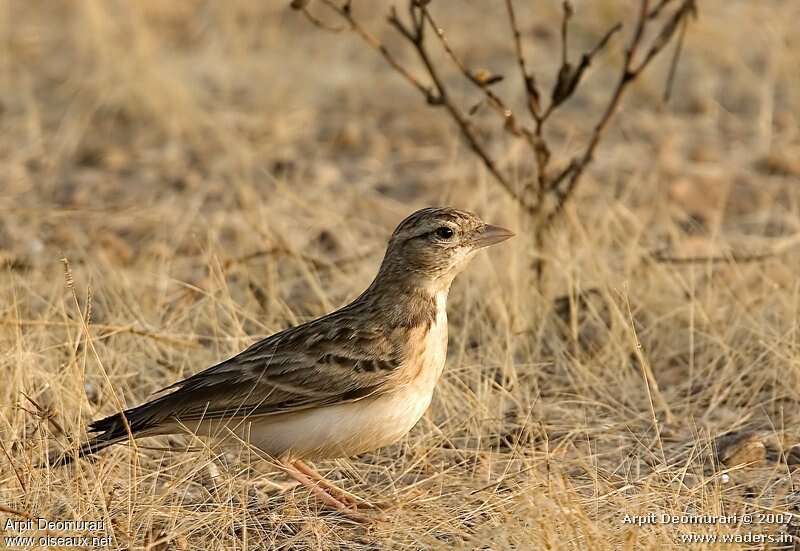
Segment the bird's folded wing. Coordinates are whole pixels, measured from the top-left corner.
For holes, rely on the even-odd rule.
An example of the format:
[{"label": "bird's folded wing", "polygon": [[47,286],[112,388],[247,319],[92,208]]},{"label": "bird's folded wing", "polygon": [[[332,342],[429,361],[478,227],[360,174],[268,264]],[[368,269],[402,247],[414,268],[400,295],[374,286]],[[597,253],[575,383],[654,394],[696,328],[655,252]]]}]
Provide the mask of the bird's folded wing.
[{"label": "bird's folded wing", "polygon": [[[253,345],[238,355],[166,388],[169,393],[124,413],[133,430],[152,427],[169,418],[185,421],[204,420],[285,413],[307,408],[352,401],[385,391],[388,384],[401,368],[406,355],[400,341],[382,333],[335,326],[330,329],[299,326],[276,334]],[[110,418],[96,423],[90,428],[96,431],[106,430]]]},{"label": "bird's folded wing", "polygon": [[268,340],[257,344],[231,359],[179,383],[177,394],[193,397],[192,401],[203,405],[181,413],[181,418],[188,420],[201,417],[207,419],[245,414],[277,414],[305,408],[356,400],[380,391],[402,363],[403,354],[382,342],[379,335],[366,335],[362,333],[356,342],[323,339],[301,349]]}]

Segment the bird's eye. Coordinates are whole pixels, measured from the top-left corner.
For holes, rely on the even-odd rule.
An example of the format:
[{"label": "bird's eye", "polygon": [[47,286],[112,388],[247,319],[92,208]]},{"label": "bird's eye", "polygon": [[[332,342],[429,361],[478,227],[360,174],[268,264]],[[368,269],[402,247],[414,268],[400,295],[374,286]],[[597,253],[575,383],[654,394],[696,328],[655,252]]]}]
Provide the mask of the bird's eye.
[{"label": "bird's eye", "polygon": [[434,233],[438,238],[448,240],[446,239],[451,239],[454,235],[454,231],[451,227],[443,226],[436,229]]}]

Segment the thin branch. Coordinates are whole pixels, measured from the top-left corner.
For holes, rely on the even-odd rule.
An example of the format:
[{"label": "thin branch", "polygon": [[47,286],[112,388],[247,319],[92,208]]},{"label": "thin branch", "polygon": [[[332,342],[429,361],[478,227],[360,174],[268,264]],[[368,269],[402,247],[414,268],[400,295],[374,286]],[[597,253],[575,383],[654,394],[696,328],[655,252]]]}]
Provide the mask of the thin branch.
[{"label": "thin branch", "polygon": [[609,121],[614,113],[627,86],[637,76],[631,69],[633,59],[642,39],[649,4],[648,0],[641,0],[640,14],[638,18],[631,42],[625,51],[623,66],[618,82],[604,111],[594,128],[588,144],[580,158],[573,160],[577,163],[569,176],[566,187],[563,191],[558,191],[558,203],[548,215],[546,223],[550,224],[560,213],[573,192],[580,178],[586,167],[593,159],[594,152]]},{"label": "thin branch", "polygon": [[715,256],[711,255],[706,255],[686,257],[677,257],[666,254],[664,250],[657,250],[649,254],[651,258],[655,263],[672,264],[737,263],[751,263],[760,262],[774,257],[778,255],[779,251],[772,251],[764,253],[748,254],[738,253],[732,252],[728,254]]},{"label": "thin branch", "polygon": [[[513,112],[501,98],[489,88],[490,84],[497,81],[497,76],[490,75],[483,77],[470,71],[458,56],[454,52],[446,38],[443,30],[436,22],[427,7],[423,6],[421,10],[423,15],[434,29],[447,55],[460,71],[464,77],[484,92],[487,101],[504,120],[504,129],[516,137],[524,138],[533,151],[537,162],[537,179],[540,192],[545,189],[547,176],[546,171],[550,156],[550,152],[546,143],[541,137],[541,128],[542,118],[538,114],[538,91],[532,78],[526,75],[526,92],[529,96],[529,108],[536,121],[536,130],[534,131],[519,122]],[[514,191],[513,196],[530,214],[535,214],[540,209],[542,201],[541,194],[532,205],[524,193],[520,194]],[[519,49],[517,53],[520,66],[524,73],[525,62]],[[515,36],[519,38],[517,34],[519,30],[515,28]],[[516,27],[516,20],[511,24]],[[510,7],[512,13],[514,7]],[[518,43],[517,47],[522,48]]]},{"label": "thin branch", "polygon": [[307,6],[309,2],[307,1],[294,1],[289,5],[295,10],[300,11],[311,24],[325,31],[335,33],[340,33],[347,30],[346,27],[332,27],[311,13]]},{"label": "thin branch", "polygon": [[569,21],[574,13],[571,4],[568,0],[563,0],[562,5],[563,13],[561,29],[561,67],[568,66],[568,33]]},{"label": "thin branch", "polygon": [[[425,16],[426,8],[418,6],[414,0],[410,0],[409,7],[412,27],[408,28],[399,18],[394,7],[390,12],[388,21],[394,28],[412,44],[425,68],[434,84],[439,100],[437,104],[445,107],[458,126],[470,147],[479,157],[498,183],[526,210],[531,211],[532,206],[523,199],[515,190],[508,179],[499,169],[496,163],[480,143],[467,118],[454,103],[449,95],[446,87],[437,70],[431,60],[423,39],[424,35],[425,21],[431,22],[429,18]],[[415,15],[416,10],[420,10],[419,16]]]},{"label": "thin branch", "polygon": [[573,158],[567,165],[550,183],[552,190],[558,195],[559,186],[567,177],[571,176],[573,172],[577,170],[579,164],[577,160]]},{"label": "thin branch", "polygon": [[[584,52],[574,67],[569,60],[569,23],[574,14],[570,0],[562,1],[563,14],[561,24],[561,63],[548,107],[542,110],[538,86],[525,58],[523,41],[513,0],[504,0],[513,40],[516,63],[524,83],[528,110],[535,124],[530,128],[518,120],[508,105],[491,87],[502,76],[471,71],[453,49],[441,27],[437,24],[429,10],[429,0],[407,0],[407,16],[401,18],[394,6],[389,11],[388,22],[413,48],[431,84],[424,84],[396,59],[380,41],[361,26],[354,17],[350,0],[340,6],[333,0],[321,0],[326,6],[345,20],[353,31],[366,43],[381,54],[390,66],[422,93],[430,105],[444,107],[458,127],[468,146],[480,159],[490,174],[511,197],[534,219],[537,241],[543,241],[543,233],[561,213],[587,167],[593,160],[596,149],[627,88],[667,45],[679,29],[681,42],[687,25],[687,16],[696,11],[695,0],[683,0],[663,24],[644,55],[640,55],[647,25],[657,20],[676,0],[652,0],[641,0],[633,31],[625,49],[623,62],[615,87],[591,132],[582,152],[577,154],[556,174],[549,174],[550,148],[544,137],[544,124],[560,105],[575,93],[585,72],[597,55],[606,48],[612,37],[622,29],[621,23],[611,26],[591,50]],[[521,189],[513,186],[509,176],[503,173],[480,139],[469,118],[484,102],[503,118],[505,131],[526,140],[534,155],[537,172],[535,194],[528,193],[533,181]],[[484,99],[464,113],[451,96],[439,69],[433,62],[425,41],[428,24],[432,27],[446,55],[466,79],[482,91]],[[679,41],[668,81],[671,86],[681,46]],[[307,1],[295,0],[295,4],[305,7]]]},{"label": "thin branch", "polygon": [[675,76],[677,71],[677,67],[681,54],[687,28],[688,28],[688,20],[684,19],[681,24],[678,38],[673,56],[670,65],[664,91],[663,102],[667,103],[670,99]]},{"label": "thin branch", "polygon": [[302,12],[305,17],[314,25],[328,32],[337,33],[341,33],[347,29],[344,27],[336,27],[330,26],[326,24],[321,20],[315,17],[309,10],[303,8]]},{"label": "thin branch", "polygon": [[340,7],[332,0],[321,0],[325,5],[342,17],[348,22],[352,30],[356,32],[365,42],[382,55],[389,65],[404,77],[409,83],[420,91],[428,100],[431,104],[431,92],[429,88],[425,86],[397,61],[391,53],[378,39],[363,28],[352,16],[352,10],[349,2]]},{"label": "thin branch", "polygon": [[674,0],[662,0],[648,13],[648,19],[657,19],[661,12],[669,3]]},{"label": "thin branch", "polygon": [[623,26],[622,23],[618,23],[610,28],[606,33],[590,52],[582,56],[589,59],[589,61],[603,49],[604,49],[611,37],[616,33],[622,30]]},{"label": "thin branch", "polygon": [[533,73],[528,71],[521,42],[521,34],[517,22],[512,0],[506,0],[506,7],[510,25],[512,30],[514,42],[516,58],[525,87],[528,101],[527,102],[528,109],[531,115],[537,122],[537,128],[541,126],[540,117],[541,108],[540,101],[540,94]]},{"label": "thin branch", "polygon": [[[631,41],[625,52],[623,67],[620,77],[609,102],[599,121],[595,126],[589,142],[583,154],[577,161],[576,169],[571,173],[564,190],[558,192],[559,201],[554,209],[548,215],[547,224],[551,223],[562,210],[564,205],[573,192],[586,167],[592,160],[596,148],[609,121],[617,109],[621,98],[630,83],[638,77],[641,73],[670,41],[678,24],[690,15],[696,13],[695,0],[683,0],[682,4],[664,25],[642,61],[634,68],[634,59],[637,51],[640,47],[643,38],[646,22],[651,18],[652,12],[648,10],[649,4],[648,0],[641,0],[640,12]],[[662,1],[653,11],[660,11],[670,0]]]},{"label": "thin branch", "polygon": [[463,75],[468,80],[485,93],[489,103],[502,112],[509,110],[503,101],[489,87],[488,82],[493,83],[498,81],[492,75],[486,76],[475,74],[469,71],[459,57],[454,52],[446,38],[443,29],[439,27],[428,10],[422,7],[422,16],[427,19],[431,26],[434,30],[445,52]]},{"label": "thin branch", "polygon": [[641,63],[633,70],[634,78],[639,75],[661,51],[669,42],[680,24],[691,14],[696,13],[695,0],[684,0],[680,7],[672,15],[663,26],[650,47]]},{"label": "thin branch", "polygon": [[657,56],[670,41],[680,24],[690,15],[696,14],[695,0],[684,0],[680,6],[664,25],[658,35],[653,42],[641,63],[633,70],[634,78],[645,69],[650,62]]},{"label": "thin branch", "polygon": [[443,29],[438,26],[427,8],[422,8],[422,15],[427,19],[440,41],[447,55],[460,71],[464,77],[481,90],[485,95],[488,102],[502,118],[504,122],[504,129],[517,137],[524,137],[532,147],[535,136],[530,129],[519,123],[513,112],[501,98],[489,86],[503,78],[497,75],[482,75],[471,72],[453,50],[446,38]]},{"label": "thin branch", "polygon": [[[363,28],[352,15],[350,3],[340,7],[332,0],[321,0],[326,6],[348,22],[352,30],[358,34],[364,42],[381,54],[390,66],[398,72],[411,84],[423,94],[429,104],[445,106],[465,138],[471,150],[477,154],[487,169],[508,194],[528,211],[532,208],[516,191],[492,158],[480,143],[467,118],[449,98],[446,88],[433,65],[424,45],[424,32],[425,28],[423,8],[413,0],[409,0],[409,13],[412,27],[407,26],[399,18],[394,8],[391,9],[388,21],[406,40],[413,45],[434,84],[435,91],[421,83],[411,72],[398,62],[388,49],[378,39]],[[500,98],[495,97],[495,102]]]},{"label": "thin branch", "polygon": [[638,18],[634,33],[630,46],[626,49],[625,56],[625,70],[623,73],[623,80],[628,81],[635,77],[636,72],[633,74],[629,74],[633,59],[642,39],[647,18],[649,1],[647,0],[641,0],[641,6],[639,18]]},{"label": "thin branch", "polygon": [[577,68],[573,69],[570,63],[565,63],[561,68],[558,75],[558,79],[553,92],[552,101],[542,118],[543,120],[547,119],[555,108],[572,96],[578,85],[585,71],[590,65],[595,55],[601,51],[607,44],[611,37],[622,29],[622,24],[618,23],[610,28],[592,50],[583,54],[580,62]]}]

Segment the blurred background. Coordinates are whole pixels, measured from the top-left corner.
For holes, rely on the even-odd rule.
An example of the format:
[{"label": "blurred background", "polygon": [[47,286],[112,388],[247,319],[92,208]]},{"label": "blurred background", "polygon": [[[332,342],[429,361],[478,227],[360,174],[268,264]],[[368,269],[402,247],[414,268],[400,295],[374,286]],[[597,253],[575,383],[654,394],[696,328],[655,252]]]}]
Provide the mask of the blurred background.
[{"label": "blurred background", "polygon": [[[528,546],[547,541],[610,550],[630,541],[657,547],[693,527],[655,526],[638,532],[618,521],[619,512],[799,507],[793,492],[800,416],[800,340],[797,236],[800,230],[800,4],[792,0],[703,0],[689,26],[668,103],[662,100],[674,44],[630,87],[547,250],[537,250],[527,217],[486,172],[443,110],[433,108],[320,2],[308,8],[340,33],[324,32],[283,2],[172,0],[5,0],[0,5],[0,365],[8,376],[0,397],[0,438],[10,445],[0,484],[0,500],[35,514],[117,518],[114,540],[123,545],[164,540],[183,548],[243,545],[242,525],[261,543],[294,537],[300,546],[335,546],[334,519],[303,516],[304,506],[262,488],[274,517],[235,499],[246,476],[212,454],[191,465],[145,452],[139,479],[171,489],[175,480],[208,480],[198,469],[217,464],[227,488],[178,499],[170,490],[144,491],[127,479],[128,449],[109,452],[125,461],[71,482],[30,469],[52,438],[63,446],[83,431],[87,420],[141,400],[154,390],[239,350],[257,338],[331,310],[358,295],[372,279],[393,226],[416,207],[443,204],[476,211],[486,220],[517,229],[519,236],[509,247],[483,255],[451,294],[450,366],[431,411],[407,441],[389,450],[327,467],[355,481],[357,493],[389,493],[405,504],[395,523],[367,536],[353,529],[346,541],[409,547],[448,545]],[[626,26],[594,61],[578,91],[547,126],[556,164],[581,151],[612,91],[639,4],[612,0],[574,1],[570,54],[574,62],[619,20]],[[524,100],[503,2],[431,2],[431,10],[468,66],[508,77],[493,87],[521,114]],[[552,87],[560,60],[561,2],[545,1],[516,6],[529,65],[545,91]],[[485,109],[472,115],[489,149],[511,175],[524,175],[531,165],[530,152]],[[354,16],[422,78],[413,52],[385,22],[389,3],[354,2]],[[464,110],[482,97],[437,50],[435,59]],[[648,254],[659,248],[681,257],[775,254],[755,262],[655,263]],[[538,281],[530,266],[542,256],[549,262],[545,279]],[[118,496],[103,506],[92,494],[113,485]]]},{"label": "blurred background", "polygon": [[[230,214],[243,204],[270,205],[274,224],[327,217],[344,235],[380,223],[386,214],[385,231],[411,206],[460,200],[472,207],[497,192],[461,142],[445,113],[433,110],[371,50],[350,33],[326,34],[280,2],[33,1],[3,3],[2,98],[4,201],[6,207],[37,207],[21,216],[7,210],[1,236],[4,253],[34,262],[48,245],[79,255],[96,248],[112,248],[134,260],[162,240],[176,239],[174,209],[181,204],[179,222],[187,230],[201,216],[203,230],[230,237],[238,231],[252,232],[253,224]],[[631,201],[663,200],[663,216],[687,216],[714,232],[734,214],[756,225],[759,216],[779,227],[792,211],[780,184],[797,177],[798,47],[790,25],[799,8],[792,2],[710,2],[701,5],[702,15],[687,36],[669,104],[661,102],[671,50],[634,86],[599,153],[585,193],[605,202],[627,192]],[[436,12],[454,47],[470,65],[508,76],[497,88],[515,106],[523,100],[503,7],[468,1],[456,9],[444,2]],[[627,34],[612,40],[610,51],[596,59],[582,87],[549,129],[557,158],[578,150],[608,98]],[[551,87],[558,67],[560,2],[544,2],[534,10],[519,10],[530,64],[545,91]],[[574,61],[616,21],[630,22],[636,11],[623,2],[575,2],[571,50]],[[355,5],[358,18],[414,69],[414,55],[385,22],[387,5]],[[524,164],[529,153],[494,124],[488,142],[507,164]],[[444,72],[465,106],[481,98],[453,69]],[[320,4],[310,6],[334,26],[344,26]],[[635,192],[619,188],[633,173],[640,182]],[[53,214],[70,223],[40,225]],[[219,215],[227,219],[220,227],[210,221]],[[115,216],[90,216],[100,210]]]}]

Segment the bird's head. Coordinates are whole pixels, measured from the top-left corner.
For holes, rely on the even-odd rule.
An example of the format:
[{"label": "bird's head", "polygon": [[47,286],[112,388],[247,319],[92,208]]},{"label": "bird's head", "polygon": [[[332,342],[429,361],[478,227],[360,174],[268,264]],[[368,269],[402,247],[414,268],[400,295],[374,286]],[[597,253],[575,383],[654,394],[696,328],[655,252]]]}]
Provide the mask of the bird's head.
[{"label": "bird's head", "polygon": [[514,233],[504,228],[488,224],[472,213],[452,208],[443,207],[421,209],[413,213],[400,223],[392,234],[380,272],[383,277],[404,279],[416,286],[423,287],[435,292],[442,289],[447,289],[455,276],[463,270],[477,251],[483,248],[509,239]]}]

